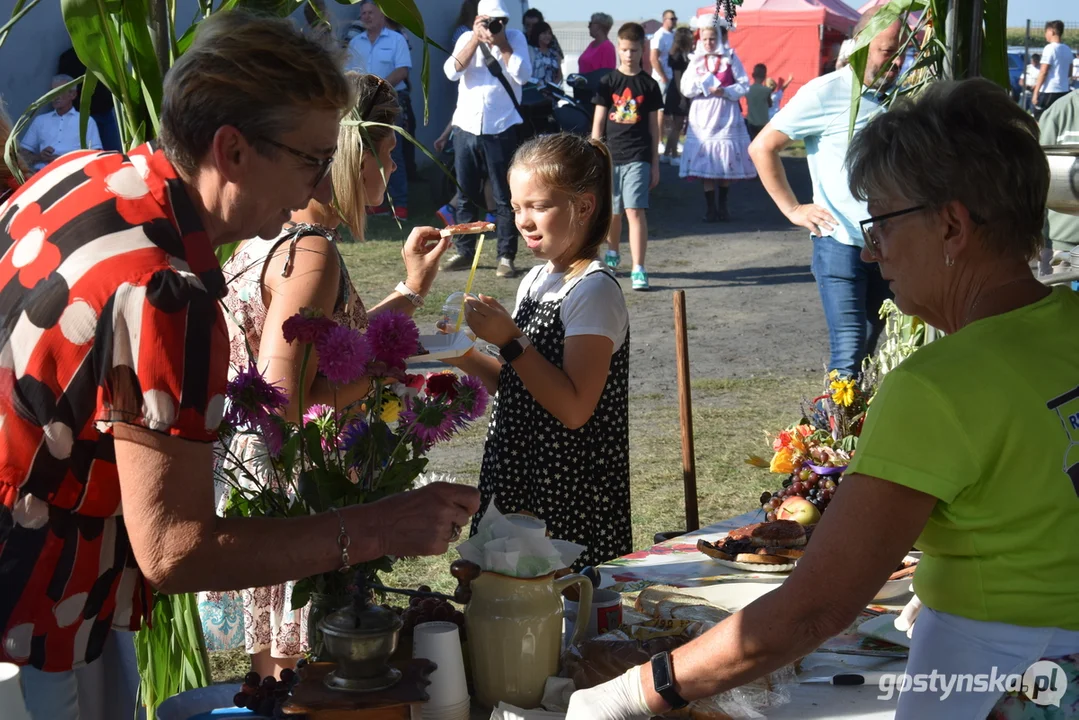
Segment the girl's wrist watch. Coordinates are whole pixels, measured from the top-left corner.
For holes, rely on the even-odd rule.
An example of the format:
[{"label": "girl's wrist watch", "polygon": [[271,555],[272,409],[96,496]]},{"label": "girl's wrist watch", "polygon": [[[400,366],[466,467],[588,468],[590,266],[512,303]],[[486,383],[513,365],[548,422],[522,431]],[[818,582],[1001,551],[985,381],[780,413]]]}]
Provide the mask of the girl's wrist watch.
[{"label": "girl's wrist watch", "polygon": [[499,348],[499,354],[507,363],[511,363],[519,357],[524,352],[526,348],[533,345],[527,335],[522,335]]}]

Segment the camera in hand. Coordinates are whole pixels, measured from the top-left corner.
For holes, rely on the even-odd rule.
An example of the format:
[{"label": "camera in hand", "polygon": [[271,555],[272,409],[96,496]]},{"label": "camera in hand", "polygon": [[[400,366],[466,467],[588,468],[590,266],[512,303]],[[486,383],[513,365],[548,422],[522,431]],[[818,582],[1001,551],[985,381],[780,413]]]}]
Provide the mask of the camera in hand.
[{"label": "camera in hand", "polygon": [[506,22],[504,18],[489,18],[482,21],[482,23],[492,35],[497,35],[505,29]]}]

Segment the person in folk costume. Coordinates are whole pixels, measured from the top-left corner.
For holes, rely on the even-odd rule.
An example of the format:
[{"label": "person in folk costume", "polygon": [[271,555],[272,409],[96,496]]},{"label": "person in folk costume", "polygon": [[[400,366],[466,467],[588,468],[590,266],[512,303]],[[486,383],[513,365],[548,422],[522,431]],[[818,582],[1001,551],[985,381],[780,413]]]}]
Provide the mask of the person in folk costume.
[{"label": "person in folk costume", "polygon": [[750,140],[741,111],[740,99],[749,91],[749,79],[741,61],[727,43],[728,32],[726,22],[721,18],[705,18],[700,21],[698,50],[683,75],[680,86],[683,95],[691,100],[687,131],[679,177],[702,180],[706,204],[705,222],[725,221],[729,219],[727,195],[731,181],[756,178],[757,173],[748,152]]}]

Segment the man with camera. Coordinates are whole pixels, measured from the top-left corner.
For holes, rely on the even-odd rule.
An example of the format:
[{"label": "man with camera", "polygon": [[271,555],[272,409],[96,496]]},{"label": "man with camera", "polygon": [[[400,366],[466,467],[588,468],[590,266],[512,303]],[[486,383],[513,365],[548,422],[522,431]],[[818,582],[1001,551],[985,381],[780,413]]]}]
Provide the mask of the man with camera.
[{"label": "man with camera", "polygon": [[[496,218],[499,263],[496,271],[497,277],[513,277],[516,273],[514,265],[518,238],[511,206],[507,174],[509,165],[518,143],[518,126],[524,122],[519,109],[523,86],[530,80],[532,69],[526,39],[520,31],[506,28],[509,16],[502,0],[480,0],[473,29],[460,37],[444,66],[444,71],[449,80],[458,82],[458,102],[452,121],[456,177],[463,191],[459,196],[456,219],[459,224],[479,220],[479,213],[473,201],[483,199],[482,184],[485,176],[490,184],[497,209]],[[442,265],[447,271],[471,268],[475,251],[476,235],[456,237],[456,252]]]}]

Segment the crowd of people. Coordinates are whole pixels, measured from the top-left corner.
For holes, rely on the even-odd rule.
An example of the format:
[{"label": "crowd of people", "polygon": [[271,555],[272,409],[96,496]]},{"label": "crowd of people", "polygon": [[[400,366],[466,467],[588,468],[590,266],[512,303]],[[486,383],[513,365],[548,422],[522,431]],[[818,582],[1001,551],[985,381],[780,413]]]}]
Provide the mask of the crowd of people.
[{"label": "crowd of people", "polygon": [[[339,569],[343,535],[352,561],[444,553],[495,495],[501,512],[534,512],[556,536],[585,546],[578,566],[605,562],[632,550],[629,456],[630,314],[617,276],[623,214],[629,229],[632,289],[645,290],[649,192],[658,183],[664,122],[687,124],[678,175],[703,184],[706,222],[726,219],[728,186],[758,176],[781,212],[813,235],[812,265],[829,329],[831,371],[853,377],[881,331],[876,311],[886,297],[947,333],[886,377],[866,421],[856,457],[803,559],[782,585],[680,650],[660,654],[648,665],[572,697],[569,720],[641,719],[748,682],[800,657],[849,625],[917,540],[925,553],[914,583],[925,607],[913,635],[908,672],[980,673],[1053,659],[1071,679],[1079,676],[1079,576],[1059,570],[1079,564],[1077,338],[1059,330],[1079,324],[1079,295],[1040,284],[1027,264],[1041,252],[1049,167],[1039,142],[1079,142],[1079,92],[1055,99],[1038,124],[1000,88],[985,80],[937,83],[916,101],[881,102],[899,76],[903,23],[880,29],[870,40],[860,107],[850,136],[850,96],[859,83],[850,65],[810,81],[781,108],[761,64],[749,76],[718,17],[688,42],[670,10],[653,48],[640,26],[592,17],[592,63],[612,62],[595,91],[591,136],[557,133],[522,139],[521,95],[539,63],[547,74],[562,51],[542,15],[530,14],[526,33],[511,28],[504,0],[469,1],[443,72],[458,85],[457,106],[442,144],[452,141],[460,193],[452,213],[459,223],[494,210],[500,275],[513,276],[520,237],[539,264],[523,276],[512,310],[484,295],[466,300],[464,320],[499,356],[472,352],[452,363],[481,380],[495,398],[477,488],[443,483],[332,513],[278,519],[221,517],[216,513],[213,454],[228,380],[253,364],[292,398],[336,404],[366,397],[369,377],[340,388],[304,366],[300,352],[283,340],[283,322],[305,306],[358,330],[383,312],[414,313],[440,271],[470,267],[477,248],[462,236],[451,246],[435,227],[415,227],[402,247],[403,280],[376,305],[363,302],[363,278],[351,275],[337,248],[341,227],[362,241],[370,208],[382,208],[406,163],[397,134],[379,125],[361,133],[345,116],[386,125],[407,115],[408,43],[368,1],[345,48],[315,9],[306,28],[233,10],[212,15],[165,77],[159,138],[121,154],[94,147],[63,154],[75,98],[63,92],[36,132],[28,162],[46,164],[23,186],[5,170],[0,218],[11,268],[0,293],[0,421],[0,660],[17,663],[33,720],[78,720],[86,691],[75,671],[109,664],[152,611],[153,591],[200,593],[212,647],[244,645],[261,675],[292,665],[304,648],[303,611],[290,608],[292,580]],[[956,691],[946,704],[933,695],[902,694],[897,717],[1023,717],[1029,705],[1010,695]],[[806,143],[813,202],[800,202],[787,179],[779,153],[796,139]],[[120,691],[103,693],[114,708],[103,717],[127,717],[135,698]],[[239,604],[242,624],[213,625],[221,603]],[[267,452],[247,435],[230,448],[242,460]],[[280,412],[295,422],[305,410],[293,401]],[[223,267],[213,250],[239,243]]]}]

